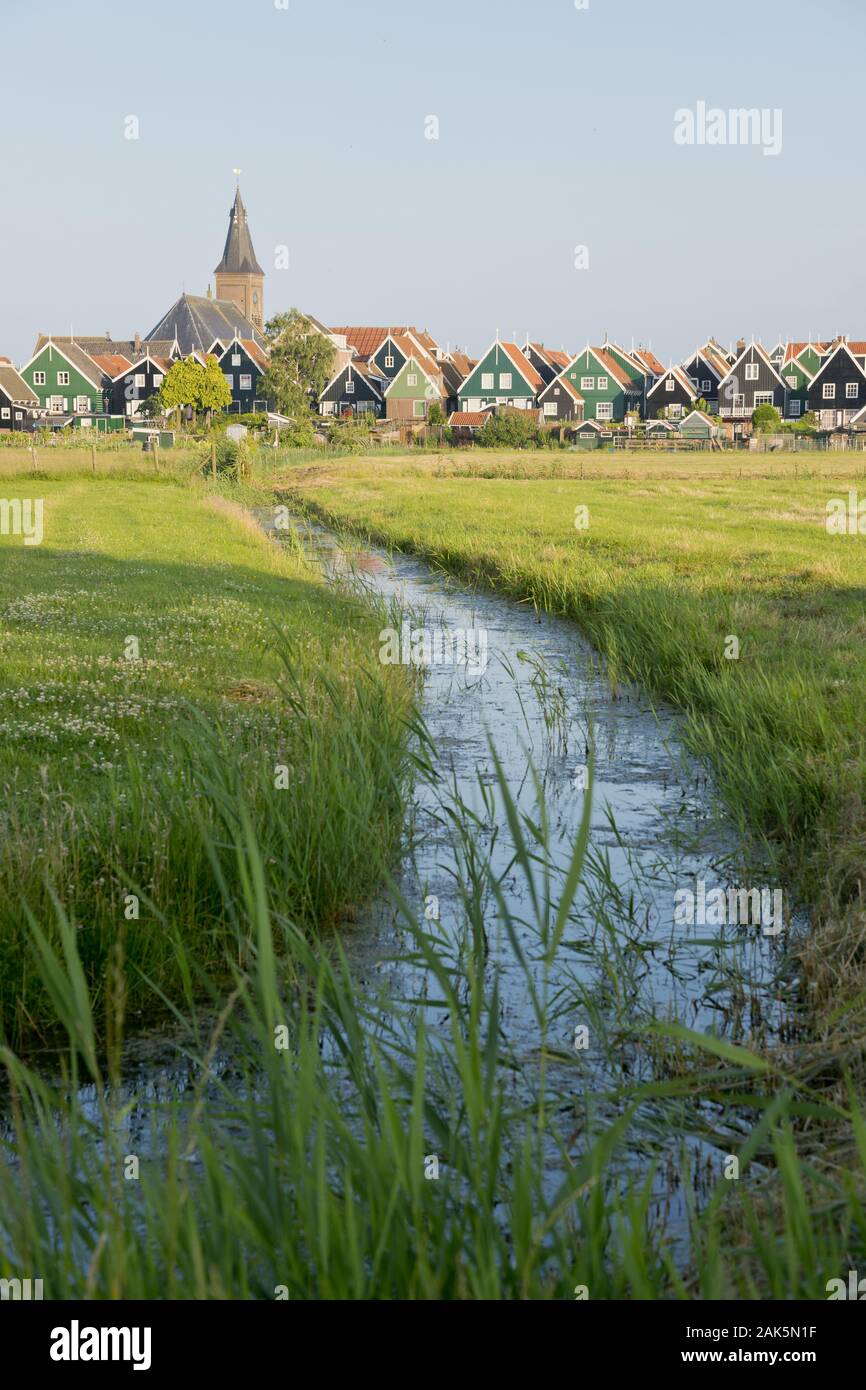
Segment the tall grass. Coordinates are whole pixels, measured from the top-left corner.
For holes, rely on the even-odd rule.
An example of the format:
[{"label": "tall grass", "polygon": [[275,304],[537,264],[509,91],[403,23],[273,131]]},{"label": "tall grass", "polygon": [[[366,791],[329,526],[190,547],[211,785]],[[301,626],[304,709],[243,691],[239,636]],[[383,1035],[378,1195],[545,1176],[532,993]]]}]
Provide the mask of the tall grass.
[{"label": "tall grass", "polygon": [[[459,804],[447,806],[459,847],[462,918],[453,936],[417,919],[392,885],[409,963],[429,983],[407,999],[361,987],[336,936],[320,936],[274,888],[282,863],[298,859],[296,821],[273,821],[263,841],[257,817],[218,740],[202,728],[191,734],[197,814],[192,831],[222,902],[226,932],[222,969],[206,971],[180,935],[171,938],[188,995],[173,1011],[177,1052],[156,1086],[124,1077],[123,1035],[130,977],[121,940],[105,971],[111,1028],[105,1049],[75,927],[58,901],[42,918],[28,913],[30,949],[68,1043],[51,1080],[3,1049],[9,1096],[0,1160],[0,1275],[42,1278],[49,1298],[529,1299],[707,1297],[826,1297],[825,1285],[866,1258],[862,1173],[866,1160],[866,1124],[852,1098],[842,1109],[855,1137],[858,1163],[843,1174],[803,1156],[798,1136],[804,1119],[820,1127],[832,1110],[771,1058],[631,1012],[630,1041],[656,1052],[654,1078],[590,1096],[580,1056],[557,1044],[561,1016],[588,1008],[593,994],[567,993],[551,973],[567,944],[577,886],[587,871],[589,803],[559,892],[551,873],[548,826],[519,813],[496,766],[514,854],[508,869],[527,885],[528,918],[518,922]],[[522,966],[539,1034],[530,1054],[510,1044],[495,970],[489,968],[483,904],[490,894]],[[743,1167],[738,1183],[706,1178],[686,1141],[709,1133],[708,1107],[751,1116],[734,1147]],[[690,1248],[675,1250],[658,1219],[659,1181],[666,1166],[666,1191],[683,1191]],[[621,1034],[605,1039],[612,1058],[627,1045]],[[419,725],[419,769],[430,754]],[[668,1139],[652,1149],[653,1120]],[[386,873],[385,859],[373,857],[368,871]],[[682,1147],[669,1145],[674,1119]],[[688,1054],[690,1071],[673,1067]]]}]

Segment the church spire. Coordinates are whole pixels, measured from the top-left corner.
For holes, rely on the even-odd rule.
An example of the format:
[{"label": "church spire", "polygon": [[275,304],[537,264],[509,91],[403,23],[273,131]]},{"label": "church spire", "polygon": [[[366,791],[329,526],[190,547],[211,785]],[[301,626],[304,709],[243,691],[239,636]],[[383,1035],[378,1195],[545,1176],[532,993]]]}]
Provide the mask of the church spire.
[{"label": "church spire", "polygon": [[239,171],[235,170],[238,181],[234,200],[229,215],[229,225],[222,259],[215,271],[215,290],[217,300],[231,300],[255,328],[261,331],[264,317],[263,304],[263,291],[264,273],[256,258],[249,229],[247,214],[240,192]]}]

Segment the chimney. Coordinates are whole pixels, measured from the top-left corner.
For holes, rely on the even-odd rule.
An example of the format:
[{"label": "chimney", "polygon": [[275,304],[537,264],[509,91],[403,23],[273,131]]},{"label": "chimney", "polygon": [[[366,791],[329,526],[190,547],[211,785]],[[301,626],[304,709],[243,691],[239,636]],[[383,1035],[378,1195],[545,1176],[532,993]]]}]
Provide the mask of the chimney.
[{"label": "chimney", "polygon": [[141,338],[139,332],[136,332],[134,338],[134,350],[137,357],[140,352],[141,348]]},{"label": "chimney", "polygon": [[746,348],[746,344],[745,339],[740,338],[737,342],[736,349],[738,356],[745,352]]}]

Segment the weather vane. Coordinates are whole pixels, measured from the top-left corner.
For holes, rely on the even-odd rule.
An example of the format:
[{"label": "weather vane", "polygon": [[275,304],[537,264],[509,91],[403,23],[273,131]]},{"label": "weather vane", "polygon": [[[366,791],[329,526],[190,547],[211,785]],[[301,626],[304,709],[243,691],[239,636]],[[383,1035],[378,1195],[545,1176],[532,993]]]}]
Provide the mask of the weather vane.
[{"label": "weather vane", "polygon": [[239,179],[242,172],[241,168],[233,168],[233,172],[239,184]]}]

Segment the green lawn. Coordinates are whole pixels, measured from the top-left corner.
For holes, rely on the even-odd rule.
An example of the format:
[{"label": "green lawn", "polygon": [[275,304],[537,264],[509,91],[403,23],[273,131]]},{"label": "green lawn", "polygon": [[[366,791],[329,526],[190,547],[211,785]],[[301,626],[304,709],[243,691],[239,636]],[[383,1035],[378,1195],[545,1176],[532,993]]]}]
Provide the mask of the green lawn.
[{"label": "green lawn", "polygon": [[[91,978],[98,981],[121,931],[128,960],[167,983],[173,975],[171,931],[181,931],[203,962],[219,961],[223,949],[212,875],[190,841],[190,822],[201,802],[196,746],[215,738],[224,746],[223,774],[248,784],[264,828],[273,816],[297,820],[297,861],[274,866],[279,892],[303,922],[328,920],[369,885],[377,846],[399,832],[393,781],[401,758],[399,721],[407,695],[399,677],[380,668],[358,696],[353,685],[369,662],[371,617],[331,594],[301,559],[274,545],[239,506],[207,492],[164,482],[42,481],[25,492],[44,500],[44,540],[30,547],[11,534],[0,540],[0,1022],[9,1037],[43,1026],[48,1004],[32,977],[21,932],[22,900],[43,917],[49,910],[49,881],[80,930],[82,952]],[[139,920],[127,919],[127,895],[134,891],[141,901]],[[288,767],[289,787],[275,789],[276,767]],[[293,682],[290,695],[278,690],[279,679]]]},{"label": "green lawn", "polygon": [[[815,912],[815,928],[802,951],[813,1008],[830,1015],[842,999],[863,998],[866,919],[861,903],[866,835],[866,725],[866,537],[827,534],[827,500],[846,496],[862,473],[862,456],[811,456],[811,468],[792,458],[699,455],[691,478],[656,478],[652,471],[658,457],[610,461],[611,477],[558,477],[555,457],[545,478],[507,476],[522,466],[517,456],[498,460],[505,477],[458,476],[461,470],[483,466],[479,451],[469,458],[383,466],[372,459],[328,464],[282,475],[284,487],[320,515],[395,546],[413,550],[458,573],[576,619],[610,662],[613,677],[632,676],[687,711],[693,746],[709,760],[733,814],[766,836]],[[728,637],[739,639],[739,659],[727,659]],[[583,507],[589,510],[586,530],[574,525]],[[525,462],[530,475],[540,466],[534,456]],[[569,455],[568,469],[582,466]]]}]

